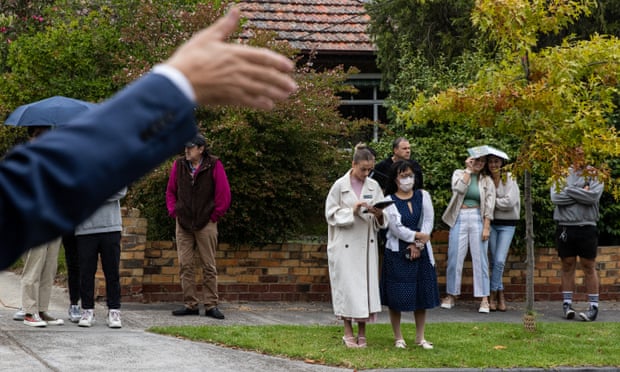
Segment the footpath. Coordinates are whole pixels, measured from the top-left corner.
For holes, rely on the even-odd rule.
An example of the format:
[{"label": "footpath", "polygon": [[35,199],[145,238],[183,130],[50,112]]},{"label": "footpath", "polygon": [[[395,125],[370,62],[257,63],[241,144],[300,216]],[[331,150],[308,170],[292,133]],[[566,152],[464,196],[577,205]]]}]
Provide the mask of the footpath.
[{"label": "footpath", "polygon": [[[318,325],[338,325],[342,324],[334,317],[330,303],[222,303],[219,307],[226,316],[225,321],[199,316],[174,317],[170,314],[180,303],[158,303],[152,304],[126,303],[122,305],[122,329],[109,329],[105,323],[105,304],[97,304],[95,310],[97,323],[91,328],[82,328],[67,320],[68,294],[64,288],[54,287],[49,311],[52,315],[65,319],[65,325],[40,328],[29,327],[11,318],[20,304],[20,277],[12,272],[0,272],[0,371],[26,371],[30,372],[47,371],[202,371],[217,372],[240,371],[288,371],[328,372],[351,371],[347,369],[312,364],[202,343],[149,333],[145,330],[152,326],[217,324],[224,325],[297,324]],[[427,322],[463,322],[498,321],[497,317],[477,313],[477,303],[460,303],[454,310],[435,309],[427,313]],[[538,302],[534,305],[541,322],[563,321],[561,305],[556,302]],[[608,302],[601,304],[598,321],[620,321],[620,302]],[[511,303],[507,312],[502,314],[501,321],[513,323],[522,323],[523,303]],[[609,368],[558,368],[553,371],[619,371],[617,367]],[[386,310],[379,316],[379,323],[389,323]],[[531,372],[542,370],[535,368],[509,370]],[[422,369],[399,369],[398,372],[411,371],[422,371]],[[434,369],[435,372],[447,372],[453,369]],[[478,369],[459,369],[459,371],[481,371]],[[577,303],[576,311],[582,310]],[[486,371],[499,371],[494,368]]]}]

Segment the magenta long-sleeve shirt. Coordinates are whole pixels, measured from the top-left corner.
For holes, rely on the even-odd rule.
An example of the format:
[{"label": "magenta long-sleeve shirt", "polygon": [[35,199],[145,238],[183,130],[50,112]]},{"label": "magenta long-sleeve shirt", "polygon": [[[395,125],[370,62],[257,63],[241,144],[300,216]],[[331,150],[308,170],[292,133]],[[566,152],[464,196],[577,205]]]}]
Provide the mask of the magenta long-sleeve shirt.
[{"label": "magenta long-sleeve shirt", "polygon": [[[231,192],[226,173],[225,173],[223,165],[219,159],[215,163],[213,171],[213,177],[215,184],[215,196],[214,194],[215,207],[210,219],[212,222],[216,222],[223,216],[230,206],[231,200]],[[177,177],[177,162],[175,161],[171,169],[166,191],[166,203],[169,216],[176,218],[175,206],[177,199],[177,185],[176,181]]]}]

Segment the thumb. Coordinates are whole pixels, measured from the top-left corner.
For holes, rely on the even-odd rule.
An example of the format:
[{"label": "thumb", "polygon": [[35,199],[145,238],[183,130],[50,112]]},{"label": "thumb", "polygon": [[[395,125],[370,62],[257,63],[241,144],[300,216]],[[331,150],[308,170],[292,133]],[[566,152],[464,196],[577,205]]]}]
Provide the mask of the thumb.
[{"label": "thumb", "polygon": [[230,36],[236,29],[239,23],[240,17],[240,12],[239,8],[235,6],[230,9],[225,16],[220,18],[203,32],[203,36],[202,34],[200,39],[207,40],[226,41]]}]

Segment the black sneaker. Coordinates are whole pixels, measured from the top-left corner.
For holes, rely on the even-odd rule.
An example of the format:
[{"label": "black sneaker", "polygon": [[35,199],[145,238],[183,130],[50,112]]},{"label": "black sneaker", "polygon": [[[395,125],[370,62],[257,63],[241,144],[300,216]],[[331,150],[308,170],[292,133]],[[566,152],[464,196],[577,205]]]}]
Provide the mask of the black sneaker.
[{"label": "black sneaker", "polygon": [[596,306],[590,306],[589,310],[585,312],[581,312],[579,313],[579,317],[584,321],[592,321],[596,320],[598,313],[598,307]]},{"label": "black sneaker", "polygon": [[564,303],[563,306],[564,317],[569,320],[574,318],[575,314],[575,312],[571,304],[567,303]]},{"label": "black sneaker", "polygon": [[183,306],[183,307],[176,310],[173,310],[172,313],[175,316],[196,315],[199,315],[199,309],[197,308],[193,309]]},{"label": "black sneaker", "polygon": [[210,317],[212,317],[216,319],[223,319],[226,317],[219,311],[220,310],[216,307],[213,308],[205,311],[205,316]]}]

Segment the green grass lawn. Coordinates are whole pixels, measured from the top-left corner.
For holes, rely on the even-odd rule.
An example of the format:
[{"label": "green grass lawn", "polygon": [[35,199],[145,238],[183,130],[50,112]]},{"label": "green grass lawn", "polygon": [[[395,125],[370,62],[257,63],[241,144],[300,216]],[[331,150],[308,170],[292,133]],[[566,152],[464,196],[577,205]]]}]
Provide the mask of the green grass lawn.
[{"label": "green grass lawn", "polygon": [[393,335],[389,324],[367,324],[367,335],[368,349],[346,349],[341,342],[343,331],[342,326],[312,326],[290,325],[250,326],[197,326],[159,327],[150,328],[151,332],[205,342],[315,363],[356,369],[403,368],[503,368],[532,367],[545,368],[589,366],[620,366],[620,323],[558,323],[538,322],[536,332],[526,332],[522,324],[492,323],[427,323],[426,338],[436,346],[433,350],[424,350],[414,345],[415,327],[413,323],[403,323],[403,333],[409,345],[406,350],[396,349],[393,345]]}]

